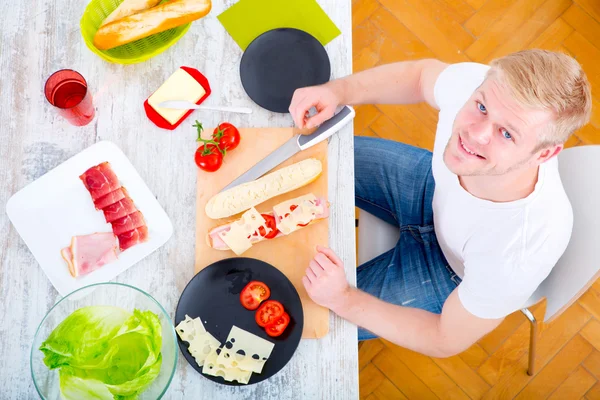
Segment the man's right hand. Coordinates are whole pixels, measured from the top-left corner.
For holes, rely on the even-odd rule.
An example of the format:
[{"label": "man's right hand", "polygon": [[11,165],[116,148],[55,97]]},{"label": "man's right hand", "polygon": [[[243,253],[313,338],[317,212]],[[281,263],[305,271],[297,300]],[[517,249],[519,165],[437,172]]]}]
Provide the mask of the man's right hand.
[{"label": "man's right hand", "polygon": [[[340,96],[331,85],[327,84],[322,85],[306,87],[295,90],[289,109],[295,124],[299,128],[313,128],[319,125],[333,116],[337,107],[341,102]],[[308,116],[309,111],[313,106],[318,112],[311,117]]]}]

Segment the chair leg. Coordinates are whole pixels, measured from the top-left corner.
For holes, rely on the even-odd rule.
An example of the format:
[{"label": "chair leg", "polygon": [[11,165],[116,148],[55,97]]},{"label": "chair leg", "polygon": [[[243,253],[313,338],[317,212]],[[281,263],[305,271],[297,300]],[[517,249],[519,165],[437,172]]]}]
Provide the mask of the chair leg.
[{"label": "chair leg", "polygon": [[536,352],[537,341],[538,331],[538,324],[536,319],[529,309],[525,308],[520,311],[526,316],[530,323],[530,337],[529,354],[528,375],[533,376],[534,374],[534,368]]}]

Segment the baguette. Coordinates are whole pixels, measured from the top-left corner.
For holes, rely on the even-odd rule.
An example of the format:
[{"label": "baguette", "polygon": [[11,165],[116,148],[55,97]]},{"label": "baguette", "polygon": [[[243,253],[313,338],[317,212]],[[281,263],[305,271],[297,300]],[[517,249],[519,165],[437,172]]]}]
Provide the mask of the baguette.
[{"label": "baguette", "polygon": [[157,33],[162,32],[193,21],[203,17],[209,13],[212,7],[211,0],[171,0],[171,1],[123,18],[117,20],[100,27],[96,33],[94,39],[94,46],[101,50],[111,49]]},{"label": "baguette", "polygon": [[[287,235],[328,218],[329,214],[329,204],[325,199],[319,198],[310,193],[281,203],[275,206],[271,212],[259,213],[256,209],[252,208],[246,212],[239,218],[214,227],[207,232],[206,242],[209,247],[218,250],[231,250],[239,256],[255,244],[267,240],[271,240]],[[234,234],[225,241],[225,235]],[[236,232],[232,233],[234,227]],[[272,238],[268,236],[275,234]],[[229,244],[233,245],[232,249]]]},{"label": "baguette", "polygon": [[302,187],[316,180],[322,174],[322,162],[314,158],[309,158],[299,162],[280,169],[264,176],[254,181],[239,185],[215,195],[208,201],[205,207],[205,211],[207,216],[213,219],[226,218],[247,210],[272,198]]},{"label": "baguette", "polygon": [[151,8],[157,5],[162,0],[124,0],[108,17],[103,20],[101,27],[115,21],[137,13],[144,10]]}]

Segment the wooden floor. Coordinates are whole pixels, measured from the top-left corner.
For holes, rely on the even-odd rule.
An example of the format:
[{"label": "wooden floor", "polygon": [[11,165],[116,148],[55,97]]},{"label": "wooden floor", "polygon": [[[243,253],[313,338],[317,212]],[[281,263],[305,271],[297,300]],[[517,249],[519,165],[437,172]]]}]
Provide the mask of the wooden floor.
[{"label": "wooden floor", "polygon": [[[447,62],[473,61],[486,63],[496,57],[525,48],[541,48],[566,52],[576,58],[583,66],[592,85],[594,114],[592,121],[569,140],[568,146],[600,144],[600,0],[412,0],[353,0],[353,62],[355,72],[381,64],[402,60],[435,57]],[[541,328],[536,364],[538,373],[532,377],[527,375],[528,322],[521,313],[512,314],[496,329],[463,354],[448,359],[432,359],[393,345],[383,340],[366,341],[360,345],[360,394],[362,399],[513,399],[600,399],[600,280],[554,322]],[[382,137],[432,149],[437,121],[437,112],[425,104],[405,106],[369,105],[356,107],[355,134]],[[533,313],[541,318],[546,304],[541,303]]]}]

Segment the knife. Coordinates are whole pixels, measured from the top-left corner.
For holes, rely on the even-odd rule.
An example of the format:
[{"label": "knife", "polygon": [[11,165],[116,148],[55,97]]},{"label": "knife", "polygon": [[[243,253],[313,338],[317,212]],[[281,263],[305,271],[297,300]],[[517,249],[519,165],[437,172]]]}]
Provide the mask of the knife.
[{"label": "knife", "polygon": [[174,109],[200,109],[240,113],[251,114],[253,109],[246,107],[232,107],[214,106],[198,105],[194,103],[186,101],[180,100],[168,100],[170,101],[165,101],[158,104],[158,107]]},{"label": "knife", "polygon": [[247,182],[253,181],[299,152],[309,148],[325,140],[338,131],[355,117],[355,110],[349,106],[344,106],[341,111],[328,120],[322,123],[314,132],[309,135],[303,135],[299,134],[295,135],[248,170],[222,189],[221,192]]}]

